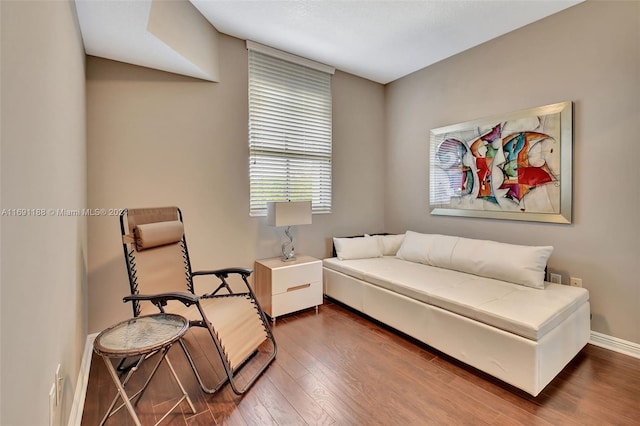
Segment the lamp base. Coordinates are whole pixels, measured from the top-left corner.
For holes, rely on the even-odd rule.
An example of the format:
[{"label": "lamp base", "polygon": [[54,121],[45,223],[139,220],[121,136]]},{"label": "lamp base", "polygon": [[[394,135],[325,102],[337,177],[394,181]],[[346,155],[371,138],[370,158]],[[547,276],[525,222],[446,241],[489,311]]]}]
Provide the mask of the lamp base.
[{"label": "lamp base", "polygon": [[282,244],[281,251],[282,253],[281,260],[285,262],[295,260],[295,250],[293,244],[293,239],[290,233],[290,226],[286,226],[285,233],[289,240],[289,241]]}]

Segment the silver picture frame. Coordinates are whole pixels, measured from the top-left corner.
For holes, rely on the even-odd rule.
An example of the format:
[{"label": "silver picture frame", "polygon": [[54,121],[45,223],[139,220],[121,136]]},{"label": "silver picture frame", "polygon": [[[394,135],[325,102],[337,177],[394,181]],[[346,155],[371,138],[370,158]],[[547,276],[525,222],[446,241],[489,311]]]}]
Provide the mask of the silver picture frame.
[{"label": "silver picture frame", "polygon": [[430,131],[429,207],[431,215],[440,215],[569,224],[572,220],[572,162],[573,140],[573,103],[567,101],[437,128]]}]

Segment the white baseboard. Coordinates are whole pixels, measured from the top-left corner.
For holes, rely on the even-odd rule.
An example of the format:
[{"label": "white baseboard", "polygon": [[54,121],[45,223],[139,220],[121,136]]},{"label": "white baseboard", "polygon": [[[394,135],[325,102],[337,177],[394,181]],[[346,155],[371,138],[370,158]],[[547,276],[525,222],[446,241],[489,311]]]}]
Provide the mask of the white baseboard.
[{"label": "white baseboard", "polygon": [[597,332],[591,331],[590,339],[589,343],[594,345],[640,359],[640,344],[634,343]]},{"label": "white baseboard", "polygon": [[[76,385],[76,390],[68,424],[68,426],[80,426],[82,417],[88,382],[92,356],[93,348],[93,343],[98,333],[87,335],[81,366]],[[640,359],[640,344],[634,343],[593,331],[591,330],[589,343],[604,348]]]},{"label": "white baseboard", "polygon": [[93,350],[93,344],[98,333],[87,335],[81,365],[76,384],[76,389],[69,419],[68,426],[80,426],[82,418],[91,363]]}]

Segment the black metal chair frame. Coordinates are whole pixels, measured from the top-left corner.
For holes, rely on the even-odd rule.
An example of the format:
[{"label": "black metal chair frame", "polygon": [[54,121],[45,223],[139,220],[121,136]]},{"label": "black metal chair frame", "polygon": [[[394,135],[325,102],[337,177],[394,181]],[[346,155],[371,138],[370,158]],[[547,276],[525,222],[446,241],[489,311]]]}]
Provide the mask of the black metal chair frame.
[{"label": "black metal chair frame", "polygon": [[[131,302],[134,316],[140,316],[140,302],[147,301],[154,304],[163,314],[168,301],[176,300],[188,307],[192,305],[196,306],[202,319],[194,321],[189,321],[189,327],[197,327],[206,328],[216,348],[225,371],[226,377],[212,387],[206,386],[186,345],[181,338],[179,342],[203,392],[213,394],[228,382],[235,394],[242,395],[249,389],[267,368],[275,358],[277,354],[277,345],[267,318],[249,284],[247,278],[253,273],[252,269],[234,267],[214,270],[192,271],[187,246],[186,238],[184,233],[180,242],[183,256],[188,292],[171,292],[149,295],[139,294],[138,287],[134,245],[124,223],[129,209],[124,209],[120,215],[120,225],[123,242],[123,248],[130,286],[131,294],[123,298],[123,302]],[[262,367],[249,378],[244,386],[238,388],[234,379],[235,375],[246,363],[251,357],[233,370],[224,352],[222,344],[218,338],[200,303],[201,299],[248,296],[256,305],[268,338],[273,346],[273,351]],[[219,279],[220,283],[214,291],[198,296],[194,290],[193,277],[213,275]],[[239,275],[246,287],[246,292],[234,292],[226,280],[230,274]],[[184,222],[181,210],[176,207],[179,221]],[[228,294],[217,294],[222,289],[226,290]]]}]

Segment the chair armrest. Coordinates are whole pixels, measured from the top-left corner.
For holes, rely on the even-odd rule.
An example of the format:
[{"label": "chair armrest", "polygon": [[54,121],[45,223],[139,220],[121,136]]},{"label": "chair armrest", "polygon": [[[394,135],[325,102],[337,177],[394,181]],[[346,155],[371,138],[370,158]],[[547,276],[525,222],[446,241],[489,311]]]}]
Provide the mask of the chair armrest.
[{"label": "chair armrest", "polygon": [[215,270],[193,271],[192,276],[205,275],[214,275],[220,278],[227,278],[229,274],[239,274],[245,277],[247,277],[252,274],[253,270],[252,269],[236,267],[227,268]]},{"label": "chair armrest", "polygon": [[137,301],[149,301],[155,305],[161,304],[162,305],[166,305],[167,300],[177,300],[181,302],[187,306],[198,303],[199,297],[191,293],[185,292],[171,292],[167,293],[163,293],[151,295],[132,294],[124,297],[122,302]]},{"label": "chair armrest", "polygon": [[220,284],[213,292],[201,295],[204,298],[212,297],[215,295],[223,288],[227,290],[229,294],[236,294],[229,285],[226,280],[230,274],[239,274],[246,287],[248,292],[251,293],[251,290],[247,278],[252,274],[253,270],[246,268],[233,267],[231,268],[227,268],[216,270],[209,270],[192,272],[192,276],[196,276],[215,275],[221,282]]}]

